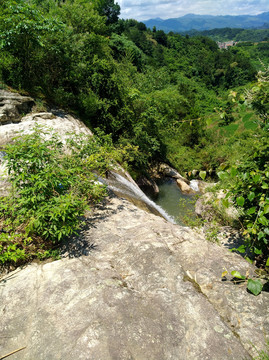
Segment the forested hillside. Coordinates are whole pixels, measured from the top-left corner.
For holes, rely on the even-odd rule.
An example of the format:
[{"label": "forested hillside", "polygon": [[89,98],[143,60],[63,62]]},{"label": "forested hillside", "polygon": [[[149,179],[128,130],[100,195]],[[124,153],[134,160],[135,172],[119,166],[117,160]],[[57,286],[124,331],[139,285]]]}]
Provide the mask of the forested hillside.
[{"label": "forested hillside", "polygon": [[228,41],[232,40],[236,42],[240,41],[255,42],[269,41],[269,28],[259,29],[253,29],[235,28],[231,28],[227,27],[225,28],[217,28],[209,30],[200,31],[194,30],[187,31],[182,33],[182,35],[197,36],[204,36],[209,37],[213,40],[218,41]]},{"label": "forested hillside", "polygon": [[[267,84],[264,79],[253,91],[253,84],[256,80],[257,71],[248,52],[242,46],[221,51],[212,39],[202,36],[189,37],[171,33],[166,34],[161,30],[150,30],[140,21],[119,19],[120,7],[111,0],[57,0],[7,0],[0,2],[0,79],[2,88],[8,86],[39,99],[41,106],[58,106],[79,115],[91,129],[99,128],[106,134],[111,134],[113,143],[117,146],[131,145],[135,156],[130,156],[129,166],[134,176],[146,172],[154,162],[166,161],[181,171],[219,169],[226,169],[248,155],[255,157],[251,147],[258,149],[261,137],[264,150],[269,142],[264,135],[268,124],[268,99],[267,88],[259,85]],[[245,88],[252,94],[252,109],[247,108]],[[266,228],[269,223],[267,211],[262,217]],[[268,164],[265,158],[259,171],[263,172]],[[259,235],[263,243],[262,250],[266,252],[265,238]],[[241,189],[238,196],[243,196]]]},{"label": "forested hillside", "polygon": [[222,97],[228,89],[244,85],[254,80],[256,72],[249,58],[239,49],[223,52],[219,51],[215,42],[205,37],[189,38],[174,34],[167,35],[162,31],[148,30],[145,25],[134,20],[119,20],[120,8],[111,1],[93,1],[79,0],[71,1],[37,0],[27,1],[2,1],[0,26],[1,46],[0,64],[2,81],[13,88],[23,90],[48,102],[77,112],[91,128],[99,127],[107,133],[111,133],[114,142],[139,146],[140,156],[136,158],[133,167],[146,168],[150,161],[169,158],[167,147],[171,147],[171,139],[177,151],[180,146],[191,147],[200,143],[200,138],[204,136],[204,116],[223,105]]}]

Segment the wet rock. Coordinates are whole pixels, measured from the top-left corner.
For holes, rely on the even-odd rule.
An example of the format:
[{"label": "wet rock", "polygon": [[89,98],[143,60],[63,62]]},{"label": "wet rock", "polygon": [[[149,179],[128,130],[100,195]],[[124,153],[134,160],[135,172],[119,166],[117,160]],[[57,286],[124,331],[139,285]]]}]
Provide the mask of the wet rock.
[{"label": "wet rock", "polygon": [[155,181],[153,179],[149,179],[144,176],[141,176],[137,181],[137,185],[144,191],[153,195],[153,196],[157,196],[159,193],[159,188]]},{"label": "wet rock", "polygon": [[177,171],[168,165],[164,163],[160,163],[162,164],[159,164],[158,169],[159,174],[160,174],[163,176],[171,177],[175,179],[178,179],[183,181],[187,184],[189,184],[189,180],[180,175]]}]

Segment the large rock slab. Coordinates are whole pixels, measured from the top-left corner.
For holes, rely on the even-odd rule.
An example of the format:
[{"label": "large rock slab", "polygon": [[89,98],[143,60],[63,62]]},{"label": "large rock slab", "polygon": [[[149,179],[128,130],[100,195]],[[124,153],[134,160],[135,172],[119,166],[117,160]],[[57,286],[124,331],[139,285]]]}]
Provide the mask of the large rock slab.
[{"label": "large rock slab", "polygon": [[36,126],[40,126],[44,128],[53,130],[53,132],[58,133],[62,141],[72,133],[78,134],[93,135],[89,128],[81,121],[77,119],[70,115],[63,112],[42,112],[40,113],[31,113],[25,116],[21,119],[19,123],[15,124],[7,124],[0,127],[0,147],[4,148],[4,145],[12,141],[13,138],[22,134],[30,134]]},{"label": "large rock slab", "polygon": [[24,115],[30,112],[34,104],[34,100],[31,97],[23,96],[17,93],[13,93],[5,90],[0,90],[0,125],[8,123],[15,123],[19,122]]},{"label": "large rock slab", "polygon": [[86,218],[86,228],[63,248],[61,260],[45,264],[33,264],[3,277],[0,286],[0,357],[16,349],[27,346],[12,357],[19,360],[46,359],[142,360],[249,359],[253,343],[259,350],[264,344],[269,328],[269,293],[263,293],[256,298],[246,292],[245,288],[221,281],[220,276],[224,268],[241,271],[254,270],[239,255],[233,254],[218,245],[208,242],[201,236],[189,229],[168,223],[163,219],[142,211],[125,200],[114,198]]}]

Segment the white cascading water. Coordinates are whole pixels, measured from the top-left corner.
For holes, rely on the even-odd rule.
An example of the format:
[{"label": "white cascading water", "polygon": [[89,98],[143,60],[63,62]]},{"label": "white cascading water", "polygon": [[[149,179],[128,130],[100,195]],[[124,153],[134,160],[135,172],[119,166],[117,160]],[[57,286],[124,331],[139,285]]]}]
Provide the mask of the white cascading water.
[{"label": "white cascading water", "polygon": [[106,183],[111,190],[130,197],[141,201],[148,205],[150,207],[154,209],[164,218],[168,221],[174,224],[176,224],[175,220],[165,212],[165,210],[148,198],[140,188],[122,176],[114,172],[111,172],[114,179],[110,178],[105,180]]},{"label": "white cascading water", "polygon": [[189,186],[190,184],[190,186],[194,191],[198,192],[200,191],[199,188],[199,181],[197,180],[191,180]]}]

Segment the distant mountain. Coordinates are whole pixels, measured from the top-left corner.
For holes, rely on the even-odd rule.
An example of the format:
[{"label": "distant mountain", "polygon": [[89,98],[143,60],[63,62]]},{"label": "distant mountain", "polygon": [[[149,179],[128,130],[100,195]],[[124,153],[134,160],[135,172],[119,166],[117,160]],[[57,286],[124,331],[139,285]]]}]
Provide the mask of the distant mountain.
[{"label": "distant mountain", "polygon": [[227,27],[232,28],[262,28],[268,26],[269,20],[269,12],[265,12],[258,15],[243,15],[235,16],[227,15],[221,16],[188,14],[182,17],[176,18],[172,18],[164,20],[159,18],[154,19],[150,19],[144,22],[148,28],[153,28],[154,25],[158,30],[163,30],[166,32],[172,31],[175,32],[182,32],[194,29],[200,31],[204,30],[208,30],[216,28],[223,28]]}]

